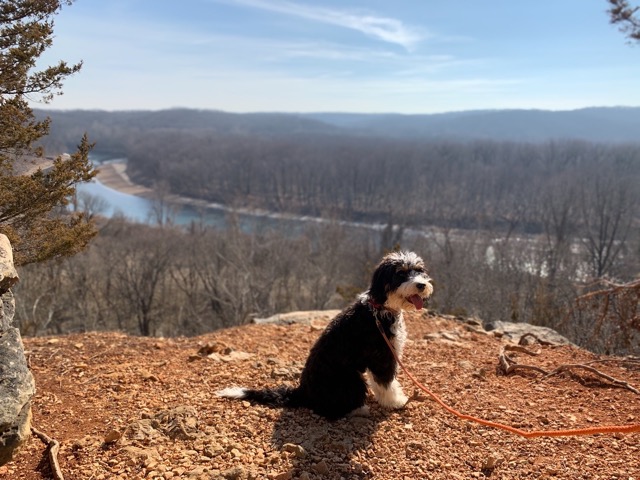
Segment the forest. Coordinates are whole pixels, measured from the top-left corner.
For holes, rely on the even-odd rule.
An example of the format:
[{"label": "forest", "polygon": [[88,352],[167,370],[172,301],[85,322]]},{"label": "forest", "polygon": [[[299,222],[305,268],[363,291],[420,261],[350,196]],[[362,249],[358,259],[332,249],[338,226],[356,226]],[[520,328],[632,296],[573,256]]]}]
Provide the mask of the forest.
[{"label": "forest", "polygon": [[[307,118],[298,122],[278,116],[260,118],[258,134],[245,124],[222,121],[216,128],[168,127],[164,123],[126,130],[98,123],[97,153],[127,157],[129,176],[155,189],[160,203],[167,192],[232,206],[323,217],[330,222],[309,225],[303,232],[277,231],[267,226],[249,233],[238,226],[231,211],[228,229],[218,230],[196,222],[185,229],[168,222],[153,226],[128,224],[123,218],[99,219],[100,233],[86,252],[67,259],[27,266],[17,293],[19,309],[15,316],[27,335],[116,329],[139,335],[193,335],[296,309],[342,308],[366,287],[370,273],[383,253],[397,247],[416,250],[426,259],[437,289],[429,308],[447,314],[478,317],[487,324],[495,320],[522,321],[555,328],[577,343],[600,352],[632,353],[640,344],[638,288],[622,296],[605,296],[606,310],[592,293],[638,280],[640,262],[640,145],[631,143],[599,143],[568,139],[525,142],[467,139],[456,140],[384,137],[340,132]],[[355,229],[339,221],[354,220],[383,225],[378,229]],[[52,131],[48,143],[64,145],[64,136]],[[270,121],[281,124],[288,126],[276,132],[265,127]]]},{"label": "forest", "polygon": [[573,141],[551,141],[540,145],[490,141],[450,142],[352,138],[250,138],[234,136],[196,136],[166,132],[142,136],[128,152],[128,173],[136,181],[151,187],[164,186],[172,193],[235,206],[351,220],[391,223],[407,226],[436,226],[444,228],[507,230],[539,234],[548,229],[549,209],[557,209],[562,202],[570,211],[567,229],[577,229],[594,222],[589,219],[606,193],[608,210],[619,208],[621,227],[628,228],[636,213],[636,192],[640,177],[640,149],[634,146],[604,145]]}]

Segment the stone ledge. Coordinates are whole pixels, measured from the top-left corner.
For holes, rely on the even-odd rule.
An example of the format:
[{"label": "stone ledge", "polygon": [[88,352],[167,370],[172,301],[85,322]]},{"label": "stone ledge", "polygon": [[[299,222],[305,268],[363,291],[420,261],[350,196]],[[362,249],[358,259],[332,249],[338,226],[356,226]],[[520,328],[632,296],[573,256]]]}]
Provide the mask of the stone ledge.
[{"label": "stone ledge", "polygon": [[327,323],[340,313],[340,310],[314,310],[312,311],[298,311],[278,314],[265,318],[257,318],[253,319],[253,323],[258,324],[275,324],[288,325],[297,323],[304,324]]},{"label": "stone ledge", "polygon": [[13,261],[13,254],[10,242],[5,234],[0,234],[0,295],[6,293],[19,279],[17,272],[15,269]]},{"label": "stone ledge", "polygon": [[31,408],[31,399],[35,392],[35,384],[33,376],[28,368],[24,354],[24,349],[21,337],[18,329],[11,327],[0,336],[0,466],[12,458],[14,451],[30,436]]},{"label": "stone ledge", "polygon": [[35,381],[27,365],[24,353],[24,348],[19,330],[12,326],[15,312],[15,302],[13,294],[10,288],[20,279],[14,266],[12,247],[6,235],[0,234],[0,466],[10,461],[13,457],[15,452],[30,436],[31,424],[31,400],[35,392]]}]

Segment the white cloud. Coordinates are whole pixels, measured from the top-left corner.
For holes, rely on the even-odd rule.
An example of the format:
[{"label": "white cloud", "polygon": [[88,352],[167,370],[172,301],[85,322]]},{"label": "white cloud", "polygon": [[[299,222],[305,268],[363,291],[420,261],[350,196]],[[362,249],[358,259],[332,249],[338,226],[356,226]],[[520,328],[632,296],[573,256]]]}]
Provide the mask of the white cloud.
[{"label": "white cloud", "polygon": [[401,46],[408,50],[412,50],[426,35],[418,29],[408,26],[398,19],[378,16],[367,13],[359,13],[342,10],[303,5],[283,0],[226,0],[231,3],[306,19],[358,31],[366,35],[383,41]]}]

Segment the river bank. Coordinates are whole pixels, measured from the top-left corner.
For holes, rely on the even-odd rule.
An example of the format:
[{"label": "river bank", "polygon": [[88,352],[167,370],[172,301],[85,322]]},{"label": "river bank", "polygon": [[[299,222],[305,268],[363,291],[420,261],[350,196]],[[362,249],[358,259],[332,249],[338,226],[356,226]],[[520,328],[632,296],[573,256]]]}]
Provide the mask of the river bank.
[{"label": "river bank", "polygon": [[[384,224],[370,224],[350,221],[304,216],[287,213],[273,212],[260,209],[238,208],[233,208],[220,204],[192,198],[169,194],[164,197],[164,202],[181,210],[177,223],[185,224],[198,219],[204,219],[206,223],[218,225],[224,224],[226,215],[230,212],[236,214],[244,226],[248,226],[250,230],[266,224],[277,225],[295,231],[306,225],[336,223],[347,227],[379,231],[384,228]],[[145,208],[148,212],[132,215],[140,221],[147,222],[150,217],[149,212],[154,209],[151,203],[155,195],[153,189],[134,183],[126,173],[126,160],[115,159],[99,164],[96,179],[102,186],[124,195],[133,197],[140,201],[149,203],[143,208],[138,201],[132,209]],[[124,207],[125,214],[130,215],[129,207]]]},{"label": "river bank", "polygon": [[98,168],[97,180],[105,186],[112,189],[125,194],[147,197],[152,196],[153,190],[147,187],[133,183],[126,173],[126,161],[111,161],[111,162],[100,164]]}]

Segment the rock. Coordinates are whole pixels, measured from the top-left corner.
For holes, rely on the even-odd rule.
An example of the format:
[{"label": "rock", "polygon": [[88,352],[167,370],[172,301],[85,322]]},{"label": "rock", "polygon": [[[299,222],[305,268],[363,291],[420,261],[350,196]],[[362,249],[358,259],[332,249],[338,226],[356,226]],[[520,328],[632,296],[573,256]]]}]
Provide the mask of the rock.
[{"label": "rock", "polygon": [[8,291],[19,279],[13,263],[13,254],[11,246],[8,239],[4,234],[0,234],[0,295],[2,295]]},{"label": "rock", "polygon": [[299,311],[273,315],[273,316],[266,318],[257,318],[253,319],[253,323],[260,324],[280,324],[287,325],[299,323],[299,324],[316,325],[327,323],[337,315],[341,310],[320,310],[318,311]]},{"label": "rock", "polygon": [[448,345],[460,347],[466,347],[466,344],[462,340],[460,333],[456,331],[443,331],[439,332],[436,332],[424,335],[424,340],[432,341]]},{"label": "rock", "polygon": [[34,378],[28,368],[24,354],[24,348],[19,331],[12,326],[15,310],[15,303],[13,294],[10,289],[19,279],[13,263],[13,255],[10,243],[5,235],[0,234],[0,466],[11,460],[16,449],[25,442],[30,435],[31,421],[31,399],[35,392]]},{"label": "rock", "polygon": [[102,443],[99,438],[91,435],[88,435],[76,440],[71,444],[71,448],[73,452],[84,449],[95,447],[99,447]]},{"label": "rock", "polygon": [[187,406],[179,406],[172,409],[164,410],[160,411],[154,415],[143,414],[143,418],[132,423],[126,428],[126,434],[129,439],[136,440],[147,440],[157,438],[163,435],[175,440],[193,440],[198,436],[199,430],[199,426],[197,416],[197,412],[193,407]]},{"label": "rock", "polygon": [[153,447],[147,448],[141,448],[133,446],[128,446],[122,449],[122,452],[128,459],[127,463],[131,466],[142,464],[146,466],[155,464],[161,459],[157,449]]},{"label": "rock", "polygon": [[495,468],[501,464],[505,460],[501,456],[495,453],[490,453],[483,459],[482,470],[491,470]]},{"label": "rock", "polygon": [[211,353],[216,353],[226,355],[230,354],[233,350],[229,347],[223,344],[218,342],[208,343],[201,347],[198,351],[198,355],[203,356],[207,356],[213,354]]},{"label": "rock", "polygon": [[0,466],[11,460],[15,450],[26,441],[30,434],[31,422],[31,399],[35,392],[35,384],[34,379],[27,366],[22,341],[18,329],[11,327],[0,333]]},{"label": "rock", "polygon": [[293,471],[290,470],[288,471],[277,474],[273,476],[273,480],[291,480],[293,477]]},{"label": "rock", "polygon": [[12,322],[14,317],[15,311],[15,302],[13,294],[10,290],[0,295],[0,333],[5,331],[12,326]]},{"label": "rock", "polygon": [[564,344],[568,345],[573,344],[568,339],[552,329],[547,327],[532,325],[525,323],[516,323],[499,321],[495,321],[485,325],[485,330],[494,332],[501,336],[504,336],[516,342],[523,336],[527,334],[532,334],[542,341],[554,344]]},{"label": "rock", "polygon": [[215,361],[220,362],[231,362],[245,360],[252,358],[253,354],[246,352],[236,351],[232,351],[228,354],[213,353],[205,357]]},{"label": "rock", "polygon": [[461,360],[457,362],[457,365],[464,370],[470,371],[475,369],[475,367],[473,363],[467,360]]},{"label": "rock", "polygon": [[188,472],[188,474],[187,478],[200,479],[205,478],[209,479],[210,477],[209,475],[205,475],[209,468],[202,466],[197,466],[192,470]]},{"label": "rock", "polygon": [[107,444],[115,443],[116,442],[122,437],[122,433],[117,430],[111,430],[105,435],[104,439],[104,443]]},{"label": "rock", "polygon": [[240,479],[243,475],[244,474],[244,470],[240,467],[234,467],[223,471],[220,476],[226,480],[236,480]]},{"label": "rock", "polygon": [[299,377],[301,372],[299,368],[293,367],[283,367],[281,368],[276,368],[272,370],[270,375],[272,379],[283,380],[293,380]]},{"label": "rock", "polygon": [[293,453],[294,457],[301,458],[305,456],[306,452],[304,448],[300,445],[289,443],[285,443],[282,448],[283,451]]},{"label": "rock", "polygon": [[329,473],[329,468],[326,461],[325,460],[321,460],[321,461],[313,465],[312,464],[312,469],[317,473],[321,475],[328,475]]}]

